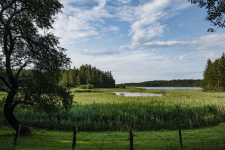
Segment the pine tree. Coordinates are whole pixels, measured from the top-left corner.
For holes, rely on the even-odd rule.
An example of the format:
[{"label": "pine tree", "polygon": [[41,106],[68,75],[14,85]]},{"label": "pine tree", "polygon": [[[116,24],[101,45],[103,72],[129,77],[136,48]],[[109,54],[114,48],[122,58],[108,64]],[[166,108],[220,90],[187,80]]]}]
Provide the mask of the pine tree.
[{"label": "pine tree", "polygon": [[212,78],[211,73],[212,63],[210,59],[209,60],[208,58],[207,63],[205,70],[203,74],[204,78],[202,82],[202,87],[205,91],[209,90],[213,90],[211,88],[211,76]]}]

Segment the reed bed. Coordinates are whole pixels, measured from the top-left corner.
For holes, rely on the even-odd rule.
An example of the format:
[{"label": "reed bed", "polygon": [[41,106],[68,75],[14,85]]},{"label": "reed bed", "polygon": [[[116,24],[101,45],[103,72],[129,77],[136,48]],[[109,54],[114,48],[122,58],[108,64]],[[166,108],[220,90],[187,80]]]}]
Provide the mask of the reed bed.
[{"label": "reed bed", "polygon": [[[191,129],[190,120],[193,127],[196,128],[200,128],[215,125],[224,121],[225,117],[224,116],[225,108],[224,101],[225,97],[224,93],[206,93],[199,90],[176,90],[172,91],[166,91],[167,96],[161,97],[131,97],[117,96],[111,93],[87,93],[75,93],[74,100],[75,104],[68,112],[62,111],[58,113],[52,113],[48,114],[44,112],[36,112],[31,109],[27,109],[18,107],[15,111],[15,117],[25,125],[39,128],[70,131],[74,126],[78,127],[79,131],[127,131],[132,127],[136,131],[168,130],[172,130],[177,129],[178,124],[183,129]],[[3,109],[0,109],[0,124],[7,124],[3,115]],[[155,93],[160,91],[142,91],[144,92]],[[107,91],[111,91],[108,88]]]}]

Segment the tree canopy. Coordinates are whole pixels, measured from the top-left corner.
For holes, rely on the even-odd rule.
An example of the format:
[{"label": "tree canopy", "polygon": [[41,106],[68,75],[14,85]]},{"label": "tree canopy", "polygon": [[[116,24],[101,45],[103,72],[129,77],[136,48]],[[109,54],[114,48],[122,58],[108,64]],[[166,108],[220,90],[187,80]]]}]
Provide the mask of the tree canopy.
[{"label": "tree canopy", "polygon": [[[208,21],[210,21],[214,26],[218,26],[217,30],[219,28],[224,28],[225,24],[224,16],[225,12],[225,1],[223,0],[187,0],[190,2],[194,4],[199,3],[199,7],[202,8],[202,7],[206,7],[208,15],[207,16],[205,19]],[[208,32],[212,32],[217,31],[212,28],[210,28],[209,27]]]},{"label": "tree canopy", "polygon": [[[15,130],[20,122],[14,117],[13,112],[14,109],[18,104],[23,105],[30,105],[34,107],[38,107],[48,112],[50,111],[54,111],[62,105],[67,109],[72,105],[72,98],[65,88],[58,85],[61,74],[61,70],[64,69],[69,68],[70,60],[64,53],[65,49],[58,46],[59,42],[59,38],[48,32],[48,30],[53,28],[52,25],[54,21],[54,15],[60,12],[63,5],[57,0],[0,0],[0,45],[1,49],[0,54],[0,90],[7,92],[8,96],[4,100],[4,116]],[[37,30],[43,30],[45,34],[40,34]],[[30,71],[25,71],[25,67],[31,69]],[[21,133],[23,133],[22,129]]]},{"label": "tree canopy", "polygon": [[221,58],[216,59],[213,63],[210,59],[208,59],[206,67],[203,74],[204,78],[202,82],[202,86],[203,90],[207,91],[211,91],[224,92],[225,90],[225,54],[223,53],[221,57]]},{"label": "tree canopy", "polygon": [[106,71],[108,72],[101,71],[101,70],[86,64],[87,65],[81,65],[79,69],[74,67],[74,69],[64,70],[61,71],[62,77],[59,83],[60,85],[64,86],[68,86],[72,87],[82,85],[91,84],[95,86],[96,87],[106,88],[111,87],[111,88],[115,87],[115,81],[113,78],[111,71]]},{"label": "tree canopy", "polygon": [[180,80],[182,79],[178,80],[180,79],[176,80],[163,80],[147,81],[139,83],[125,83],[123,84],[127,86],[131,86],[148,87],[200,87],[201,85],[202,80],[198,79],[199,80],[190,79],[186,79]]}]

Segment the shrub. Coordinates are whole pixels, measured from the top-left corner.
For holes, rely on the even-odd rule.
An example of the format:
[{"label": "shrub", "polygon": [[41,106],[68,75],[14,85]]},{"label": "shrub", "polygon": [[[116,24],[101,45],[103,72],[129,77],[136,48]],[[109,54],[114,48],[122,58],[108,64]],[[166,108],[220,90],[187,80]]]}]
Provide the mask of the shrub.
[{"label": "shrub", "polygon": [[86,89],[88,87],[86,85],[82,85],[78,88],[82,89]]},{"label": "shrub", "polygon": [[92,89],[93,85],[91,84],[87,84],[86,87],[86,89]]},{"label": "shrub", "polygon": [[121,84],[120,83],[119,88],[125,88],[127,87],[123,84]]}]

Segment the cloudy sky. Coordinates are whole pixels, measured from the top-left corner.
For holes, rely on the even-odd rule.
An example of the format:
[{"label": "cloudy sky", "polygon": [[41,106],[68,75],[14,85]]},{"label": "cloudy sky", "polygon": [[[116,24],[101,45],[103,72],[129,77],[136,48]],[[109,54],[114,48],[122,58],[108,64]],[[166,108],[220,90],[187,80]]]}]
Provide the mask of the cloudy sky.
[{"label": "cloudy sky", "polygon": [[55,20],[53,33],[57,36],[62,38],[59,45],[67,49],[67,54],[72,60],[71,69],[74,65],[77,68],[84,64],[90,64],[103,71],[112,71],[112,74],[117,83],[139,82],[155,80],[188,79],[202,79],[207,59],[209,58],[213,61],[221,56],[225,49],[225,29],[218,29],[213,33],[206,32],[208,28],[213,27],[210,22],[205,21],[207,10],[204,8],[199,8],[197,4],[192,4],[186,0],[61,0],[64,6],[63,13],[57,15]]}]

